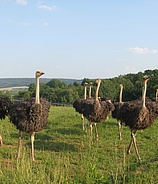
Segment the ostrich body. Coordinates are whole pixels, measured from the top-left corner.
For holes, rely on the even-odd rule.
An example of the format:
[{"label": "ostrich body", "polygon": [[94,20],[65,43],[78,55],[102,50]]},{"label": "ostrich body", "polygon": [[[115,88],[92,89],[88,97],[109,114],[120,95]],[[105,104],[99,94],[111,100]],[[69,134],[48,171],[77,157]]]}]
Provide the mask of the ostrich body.
[{"label": "ostrich body", "polygon": [[123,86],[124,85],[120,84],[120,89],[119,102],[114,102],[115,109],[114,110],[113,112],[112,110],[112,117],[117,119],[118,124],[119,138],[121,141],[122,139],[122,120],[121,122],[118,118],[118,115],[120,108],[122,105],[123,104],[122,99]]},{"label": "ostrich body", "polygon": [[107,120],[109,114],[113,109],[114,111],[114,105],[109,100],[105,101],[100,101],[98,98],[98,93],[101,81],[100,79],[97,79],[96,82],[97,83],[96,96],[95,98],[89,98],[82,101],[81,107],[81,111],[84,117],[89,121],[90,125],[90,130],[91,140],[92,138],[92,124],[94,121],[95,131],[96,139],[98,139],[97,124],[104,120]]},{"label": "ostrich body", "polygon": [[41,98],[40,100],[39,95],[39,80],[40,76],[44,74],[42,71],[38,70],[37,72],[36,70],[36,96],[35,98],[31,98],[26,100],[14,103],[10,111],[10,120],[16,127],[19,131],[19,133],[18,138],[19,136],[18,143],[18,154],[17,156],[19,159],[20,155],[20,147],[21,143],[22,131],[27,133],[31,133],[31,156],[33,161],[35,161],[34,156],[34,138],[35,132],[37,132],[43,129],[47,125],[48,119],[48,115],[50,107],[50,103],[45,100],[47,99]]},{"label": "ostrich body", "polygon": [[[4,120],[7,115],[8,117],[8,113],[12,105],[12,104],[11,100],[7,97],[2,97],[1,95],[0,100],[0,117],[1,121],[3,118]],[[0,134],[0,146],[4,145],[3,144],[2,140],[2,136]]]},{"label": "ostrich body", "polygon": [[135,150],[138,158],[141,162],[141,159],[139,155],[136,143],[136,132],[139,130],[145,129],[151,126],[158,115],[158,109],[156,103],[157,102],[152,102],[152,101],[148,99],[148,100],[145,99],[146,95],[147,85],[147,81],[149,80],[148,76],[145,76],[143,77],[144,85],[142,96],[142,100],[136,100],[128,102],[123,103],[123,104],[120,108],[118,115],[118,119],[126,124],[124,125],[129,127],[131,131],[131,140],[129,146],[127,150],[127,153],[130,154],[130,150],[133,143],[134,144]]}]

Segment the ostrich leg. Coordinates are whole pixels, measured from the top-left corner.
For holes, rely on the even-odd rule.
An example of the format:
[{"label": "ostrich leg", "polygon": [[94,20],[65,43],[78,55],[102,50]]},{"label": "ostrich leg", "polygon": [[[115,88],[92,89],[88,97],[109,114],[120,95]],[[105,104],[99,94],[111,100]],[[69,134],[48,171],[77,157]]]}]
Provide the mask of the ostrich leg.
[{"label": "ostrich leg", "polygon": [[22,133],[23,132],[19,131],[18,136],[18,149],[17,158],[21,157],[20,156],[20,151],[21,143]]},{"label": "ostrich leg", "polygon": [[118,127],[119,135],[119,139],[122,140],[122,124],[119,120],[118,123]]},{"label": "ostrich leg", "polygon": [[32,132],[31,137],[31,153],[32,161],[35,161],[34,156],[34,138],[35,132]]},{"label": "ostrich leg", "polygon": [[90,122],[90,139],[92,143],[92,131],[93,127],[92,126],[92,122]]},{"label": "ostrich leg", "polygon": [[134,147],[139,161],[141,161],[141,160],[138,150],[136,143],[136,134],[137,130],[132,131],[134,132],[131,131],[131,139],[127,152],[128,153],[130,154],[130,149],[133,143],[134,143]]},{"label": "ostrich leg", "polygon": [[141,160],[138,150],[136,143],[136,130],[135,130],[132,135],[133,137],[133,141],[136,153],[139,161],[141,161]]},{"label": "ostrich leg", "polygon": [[98,134],[97,127],[97,123],[94,123],[95,129],[95,133],[96,139],[97,141],[99,137]]},{"label": "ostrich leg", "polygon": [[127,150],[127,154],[130,154],[130,150],[133,143],[133,138],[134,140],[133,135],[133,133],[131,129],[131,140]]},{"label": "ostrich leg", "polygon": [[2,136],[0,134],[0,146],[4,145],[3,144],[2,140]]},{"label": "ostrich leg", "polygon": [[85,130],[84,117],[82,113],[81,117],[82,121],[82,128],[84,132]]}]

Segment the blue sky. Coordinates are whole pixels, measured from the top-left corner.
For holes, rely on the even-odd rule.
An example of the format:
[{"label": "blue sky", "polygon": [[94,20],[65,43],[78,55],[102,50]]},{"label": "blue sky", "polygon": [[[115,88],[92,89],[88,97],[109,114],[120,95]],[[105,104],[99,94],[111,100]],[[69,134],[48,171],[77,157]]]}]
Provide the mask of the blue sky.
[{"label": "blue sky", "polygon": [[35,70],[40,69],[46,73],[44,77],[57,78],[71,78],[75,79],[92,78],[110,78],[129,73],[135,73],[149,69],[157,69],[158,61],[158,0],[79,0],[0,0],[0,60],[1,64],[0,69],[0,78],[16,77],[20,78],[27,77],[34,77]]}]

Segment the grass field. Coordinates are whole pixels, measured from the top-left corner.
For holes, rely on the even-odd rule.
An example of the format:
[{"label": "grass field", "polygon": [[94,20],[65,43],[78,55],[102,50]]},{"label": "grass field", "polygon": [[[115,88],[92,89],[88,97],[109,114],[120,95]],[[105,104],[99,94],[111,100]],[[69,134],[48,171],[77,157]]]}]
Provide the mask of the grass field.
[{"label": "grass field", "polygon": [[18,130],[10,123],[8,119],[1,121],[0,128],[0,132],[3,137],[4,146],[0,147],[0,183],[11,184],[30,184],[28,183],[37,184],[51,184],[49,183],[58,184],[122,184],[126,183],[131,184],[154,184],[158,183],[158,142],[157,140],[158,136],[158,120],[154,123],[152,127],[137,133],[137,143],[140,155],[142,159],[142,163],[138,162],[136,155],[133,147],[130,155],[126,155],[126,150],[130,140],[130,132],[128,127],[123,127],[123,140],[119,141],[118,136],[117,123],[115,119],[109,117],[108,121],[98,124],[99,139],[97,142],[93,137],[93,144],[90,143],[89,135],[84,135],[82,130],[81,117],[72,107],[58,107],[52,106],[49,115],[49,121],[47,127],[43,130],[35,134],[35,156],[36,162],[32,162],[30,158],[30,138],[28,134],[23,133],[21,152],[21,158],[16,160]]}]

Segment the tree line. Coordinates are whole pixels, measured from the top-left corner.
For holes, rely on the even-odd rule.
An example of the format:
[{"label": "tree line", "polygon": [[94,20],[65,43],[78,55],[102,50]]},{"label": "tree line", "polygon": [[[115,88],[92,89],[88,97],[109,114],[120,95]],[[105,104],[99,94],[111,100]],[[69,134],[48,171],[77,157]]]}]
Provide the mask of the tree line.
[{"label": "tree line", "polygon": [[[119,84],[123,84],[124,88],[123,89],[123,101],[127,101],[132,100],[139,98],[142,94],[142,90],[143,82],[142,80],[144,75],[146,75],[150,76],[150,79],[148,83],[147,94],[148,98],[155,99],[156,91],[158,88],[158,70],[156,69],[154,70],[146,70],[143,72],[139,72],[135,74],[130,73],[125,75],[121,75],[117,77],[106,79],[102,79],[99,92],[99,97],[104,98],[106,97],[111,98],[118,102],[119,98],[119,93],[120,89]],[[81,83],[75,81],[75,82],[71,84],[67,84],[64,82],[58,79],[53,79],[46,83],[40,83],[40,96],[47,99],[48,101],[52,103],[71,104],[73,103],[75,99],[84,97],[84,84],[85,82],[89,83],[91,82],[93,83],[92,90],[92,97],[95,97],[95,93],[96,89],[95,79],[84,78]],[[7,93],[0,92],[0,95],[5,95],[9,97],[13,100],[21,100],[26,99],[31,97],[35,97],[35,83],[30,83],[28,91],[20,91],[16,94],[12,94],[9,92],[5,92]],[[89,87],[87,87],[87,94],[88,96]]]}]

